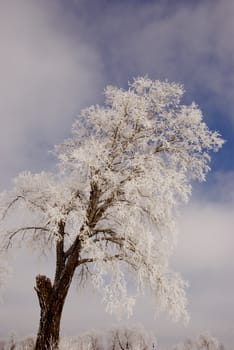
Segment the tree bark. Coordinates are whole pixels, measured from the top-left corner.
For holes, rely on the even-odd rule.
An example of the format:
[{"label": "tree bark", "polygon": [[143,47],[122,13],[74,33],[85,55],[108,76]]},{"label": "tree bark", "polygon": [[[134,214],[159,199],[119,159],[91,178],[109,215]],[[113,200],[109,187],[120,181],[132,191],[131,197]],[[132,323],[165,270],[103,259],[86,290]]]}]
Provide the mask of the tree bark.
[{"label": "tree bark", "polygon": [[41,309],[40,325],[39,328],[36,341],[35,350],[47,350],[58,349],[59,341],[60,323],[63,305],[65,303],[59,303],[61,304],[56,306],[52,304],[50,305],[45,309]]},{"label": "tree bark", "polygon": [[54,349],[58,348],[59,338],[60,323],[63,306],[64,305],[65,297],[61,291],[60,295],[59,292],[55,293],[55,290],[52,286],[50,279],[45,276],[40,275],[36,277],[36,285],[35,289],[37,293],[41,310],[39,328],[35,348],[37,350],[45,350]]},{"label": "tree bark", "polygon": [[77,259],[78,253],[75,251],[68,259],[66,265],[58,278],[55,279],[53,286],[49,278],[45,276],[39,275],[36,278],[36,285],[35,289],[37,293],[41,311],[39,328],[36,342],[35,346],[35,350],[53,350],[58,349],[59,342],[60,326],[61,317],[66,297],[77,265]]}]

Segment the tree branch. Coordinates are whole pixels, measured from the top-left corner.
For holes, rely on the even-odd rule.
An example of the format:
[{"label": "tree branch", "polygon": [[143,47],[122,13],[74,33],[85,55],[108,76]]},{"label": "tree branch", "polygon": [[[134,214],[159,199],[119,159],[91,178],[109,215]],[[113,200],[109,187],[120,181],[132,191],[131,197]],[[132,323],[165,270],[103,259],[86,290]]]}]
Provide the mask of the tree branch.
[{"label": "tree branch", "polygon": [[112,193],[110,197],[106,199],[102,205],[97,208],[93,216],[92,220],[89,225],[91,229],[92,228],[95,227],[95,226],[102,217],[105,212],[113,202],[114,200],[114,194]]},{"label": "tree branch", "polygon": [[[118,260],[124,260],[124,255],[122,254],[114,254],[116,255],[108,256],[105,257],[100,261],[107,262],[117,259]],[[79,259],[78,262],[78,266],[84,264],[89,263],[96,262],[100,259],[96,258],[82,258],[84,259]]]},{"label": "tree branch", "polygon": [[89,204],[87,209],[87,213],[88,225],[91,227],[95,216],[98,204],[100,198],[101,192],[96,183],[97,182],[92,181],[91,184],[91,189],[90,193]]},{"label": "tree branch", "polygon": [[1,220],[4,220],[8,212],[11,208],[18,200],[23,199],[23,200],[26,199],[22,196],[18,196],[12,200],[8,205],[4,212],[3,212]]},{"label": "tree branch", "polygon": [[65,231],[64,233],[65,224],[62,220],[61,222],[60,220],[58,233],[59,237],[58,241],[56,243],[56,270],[54,279],[54,283],[55,285],[58,281],[60,277],[61,273],[65,266],[65,262],[66,258],[64,250],[64,239]]},{"label": "tree branch", "polygon": [[47,227],[33,226],[26,226],[28,227],[23,227],[16,230],[12,232],[9,232],[8,243],[6,247],[7,250],[11,244],[12,239],[18,234],[18,233],[32,230],[36,231],[40,230],[42,231],[49,232],[49,229],[45,228]]}]

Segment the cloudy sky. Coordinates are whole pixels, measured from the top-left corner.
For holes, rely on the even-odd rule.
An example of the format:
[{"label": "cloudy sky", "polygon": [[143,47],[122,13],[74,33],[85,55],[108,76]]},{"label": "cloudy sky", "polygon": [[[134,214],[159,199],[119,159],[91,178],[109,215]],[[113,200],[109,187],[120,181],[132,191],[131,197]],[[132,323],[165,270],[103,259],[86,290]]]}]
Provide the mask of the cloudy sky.
[{"label": "cloudy sky", "polygon": [[[190,204],[181,210],[179,221],[180,234],[177,249],[171,263],[190,281],[188,296],[191,319],[188,328],[172,323],[164,316],[155,319],[151,305],[146,297],[139,300],[133,318],[125,322],[142,323],[157,334],[160,344],[171,344],[191,336],[207,331],[220,338],[230,350],[234,340],[234,185],[234,48],[233,44],[234,28],[234,2],[230,0],[121,0],[117,1],[99,0],[0,0],[0,157],[1,161],[0,190],[11,188],[11,179],[24,169],[34,172],[55,169],[55,160],[50,152],[54,144],[61,142],[69,135],[72,122],[82,107],[103,102],[103,88],[108,84],[124,87],[134,77],[147,74],[151,79],[167,79],[183,83],[187,92],[185,98],[186,102],[196,101],[204,113],[204,118],[211,129],[219,130],[226,142],[222,150],[212,157],[212,169],[205,184],[195,184],[194,191]],[[21,336],[36,333],[39,311],[33,287],[34,277],[37,272],[51,271],[51,260],[38,259],[29,251],[18,252],[12,252],[13,271],[0,308],[0,337],[7,337],[12,331]],[[117,321],[104,313],[99,297],[86,292],[77,294],[75,283],[65,307],[62,328],[62,334],[73,335],[92,328],[105,328]]]}]

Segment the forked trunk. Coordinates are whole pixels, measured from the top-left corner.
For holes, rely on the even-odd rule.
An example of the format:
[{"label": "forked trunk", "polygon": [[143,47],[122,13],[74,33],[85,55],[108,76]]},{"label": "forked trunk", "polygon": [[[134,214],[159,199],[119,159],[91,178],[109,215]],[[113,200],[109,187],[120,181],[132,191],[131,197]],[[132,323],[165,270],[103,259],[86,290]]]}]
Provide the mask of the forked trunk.
[{"label": "forked trunk", "polygon": [[36,278],[36,285],[35,289],[37,293],[41,311],[39,328],[36,341],[35,350],[51,350],[58,349],[61,317],[64,304],[75,270],[78,265],[78,259],[80,248],[80,241],[77,239],[78,244],[74,246],[65,264],[64,254],[61,246],[64,242],[57,242],[57,263],[54,283],[52,286],[51,280],[45,276],[39,275]]},{"label": "forked trunk", "polygon": [[[78,237],[74,242],[70,250],[69,254],[67,253],[65,258],[64,247],[64,243],[63,239],[57,242],[56,249],[57,256],[56,263],[56,271],[53,286],[50,279],[45,276],[39,275],[36,278],[36,285],[35,289],[37,293],[41,311],[39,329],[35,346],[35,350],[53,350],[58,349],[60,329],[60,323],[64,304],[75,270],[78,265],[78,260],[80,249],[80,240]],[[64,223],[61,223],[60,228],[60,235],[64,237]]]}]

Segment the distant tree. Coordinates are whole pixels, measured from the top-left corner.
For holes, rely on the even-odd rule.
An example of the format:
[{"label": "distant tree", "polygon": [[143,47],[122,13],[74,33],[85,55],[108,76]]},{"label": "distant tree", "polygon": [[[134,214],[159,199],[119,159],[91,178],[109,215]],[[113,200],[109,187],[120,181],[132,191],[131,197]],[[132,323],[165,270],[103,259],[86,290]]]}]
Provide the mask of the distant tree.
[{"label": "distant tree", "polygon": [[14,189],[1,195],[0,203],[2,227],[0,237],[1,251],[5,252],[15,245],[21,246],[23,242],[29,245],[43,250],[54,249],[56,254],[55,272],[53,281],[43,275],[37,275],[35,290],[37,294],[41,311],[39,327],[35,350],[57,349],[59,341],[60,321],[65,300],[75,272],[77,270],[81,283],[90,280],[94,287],[101,291],[108,311],[121,313],[125,312],[130,313],[135,301],[135,295],[128,296],[126,273],[131,272],[138,292],[143,291],[146,287],[150,289],[159,308],[168,311],[170,316],[176,320],[187,319],[185,288],[186,284],[179,275],[172,272],[167,263],[175,244],[175,232],[174,221],[175,209],[180,202],[187,201],[191,192],[191,181],[197,179],[203,181],[209,168],[209,150],[217,151],[224,143],[217,132],[211,132],[202,120],[202,113],[194,103],[188,106],[181,104],[181,99],[184,91],[182,86],[174,83],[155,81],[145,78],[136,78],[127,91],[109,86],[105,91],[106,102],[104,107],[93,106],[82,111],[72,129],[73,137],[56,148],[59,161],[59,169],[57,174],[43,172],[38,174],[22,173],[14,180]]},{"label": "distant tree", "polygon": [[74,349],[75,350],[152,350],[152,344],[156,341],[154,337],[143,329],[139,327],[125,328],[115,328],[104,333],[91,332],[84,334],[72,339],[62,339],[60,345],[62,350]]},{"label": "distant tree", "polygon": [[225,350],[224,346],[215,338],[208,334],[201,334],[197,339],[193,340],[189,339],[183,343],[177,345],[172,349],[175,350]]},{"label": "distant tree", "polygon": [[97,333],[93,331],[93,332],[86,333],[77,337],[73,338],[66,338],[62,339],[61,344],[61,350],[106,350],[106,349],[103,343],[103,337],[101,333]]},{"label": "distant tree", "polygon": [[133,327],[135,328],[125,328],[115,329],[110,332],[109,340],[107,350],[152,350],[153,343],[155,343],[156,339],[141,328]]},{"label": "distant tree", "polygon": [[33,338],[29,337],[22,340],[18,340],[13,334],[8,340],[8,341],[0,342],[0,350],[33,350],[34,346],[34,342],[35,343]]}]

